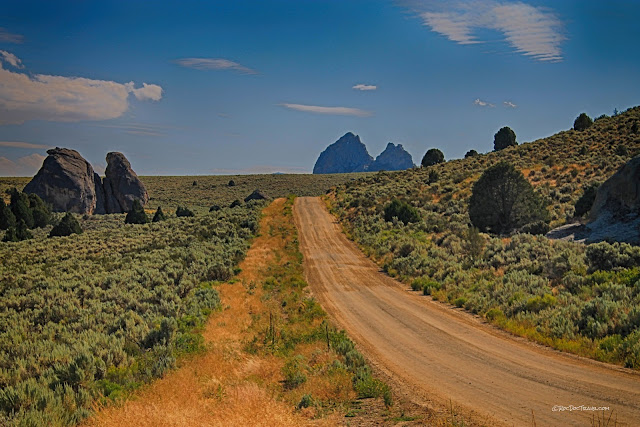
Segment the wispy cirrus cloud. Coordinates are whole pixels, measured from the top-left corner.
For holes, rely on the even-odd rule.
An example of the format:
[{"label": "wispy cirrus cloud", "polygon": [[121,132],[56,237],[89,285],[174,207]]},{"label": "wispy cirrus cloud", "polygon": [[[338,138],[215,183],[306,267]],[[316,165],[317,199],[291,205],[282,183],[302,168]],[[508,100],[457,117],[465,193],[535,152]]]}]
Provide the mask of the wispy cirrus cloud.
[{"label": "wispy cirrus cloud", "polygon": [[50,146],[41,144],[30,143],[26,142],[12,141],[0,141],[0,147],[23,148],[33,149],[42,148],[50,148]]},{"label": "wispy cirrus cloud", "polygon": [[406,5],[421,18],[425,26],[459,44],[476,44],[486,42],[477,35],[478,30],[493,30],[501,33],[505,40],[515,51],[539,61],[557,62],[563,59],[561,45],[566,39],[563,21],[554,12],[546,8],[532,6],[523,2],[508,3],[504,1],[492,0],[460,0],[454,1],[432,0],[407,0],[400,2]]},{"label": "wispy cirrus cloud", "polygon": [[[0,60],[0,110],[4,113],[0,114],[0,125],[9,124],[20,124],[30,120],[42,120],[68,122],[87,120],[105,120],[119,117],[129,109],[129,95],[133,95],[136,99],[159,101],[162,96],[162,88],[158,85],[143,83],[142,88],[136,88],[133,82],[125,83],[76,77],[72,77],[16,72],[4,69]],[[7,52],[17,64],[21,64],[20,59]],[[6,55],[2,54],[3,59],[11,64]]]},{"label": "wispy cirrus cloud", "polygon": [[6,28],[4,28],[0,27],[0,42],[19,44],[23,43],[25,38],[21,35],[9,32]]},{"label": "wispy cirrus cloud", "polygon": [[230,60],[222,58],[198,58],[192,57],[190,58],[184,58],[176,60],[174,62],[184,67],[200,70],[229,70],[238,72],[244,74],[257,74],[259,73],[255,70]]},{"label": "wispy cirrus cloud", "polygon": [[495,105],[489,102],[481,100],[481,99],[478,98],[474,100],[473,104],[477,106],[484,107],[495,107]]},{"label": "wispy cirrus cloud", "polygon": [[344,107],[329,107],[299,104],[285,103],[278,104],[279,105],[292,110],[319,114],[336,115],[342,115],[362,117],[367,117],[372,115],[372,112],[356,108]]},{"label": "wispy cirrus cloud", "polygon": [[361,84],[357,84],[352,87],[352,89],[353,89],[361,91],[372,91],[377,90],[378,87],[375,85]]},{"label": "wispy cirrus cloud", "polygon": [[517,108],[517,105],[512,102],[508,101],[504,101],[503,104],[505,107],[510,108]]}]

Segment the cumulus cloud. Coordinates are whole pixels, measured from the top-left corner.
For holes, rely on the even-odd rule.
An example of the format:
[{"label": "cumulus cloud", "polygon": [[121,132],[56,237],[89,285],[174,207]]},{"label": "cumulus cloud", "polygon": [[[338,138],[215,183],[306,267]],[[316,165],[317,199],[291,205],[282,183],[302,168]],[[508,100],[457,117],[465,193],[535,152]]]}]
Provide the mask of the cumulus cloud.
[{"label": "cumulus cloud", "polygon": [[0,145],[1,147],[22,148],[29,148],[33,149],[40,148],[49,148],[49,146],[40,144],[28,143],[29,142],[8,141],[0,141]]},{"label": "cumulus cloud", "polygon": [[517,105],[509,101],[504,101],[503,104],[505,107],[512,108],[517,108]]},{"label": "cumulus cloud", "polygon": [[40,74],[30,75],[4,69],[0,62],[0,125],[9,124],[20,124],[30,120],[43,120],[69,122],[87,120],[105,120],[119,117],[129,109],[128,99],[130,94],[141,100],[160,100],[162,96],[162,87],[144,83],[141,88],[135,88],[133,82],[123,84],[112,81],[96,80],[79,77],[69,77]]},{"label": "cumulus cloud", "polygon": [[494,107],[495,105],[486,101],[484,101],[478,98],[474,100],[473,104],[477,106],[484,107]]},{"label": "cumulus cloud", "polygon": [[258,74],[257,71],[230,60],[221,58],[196,58],[192,57],[190,58],[184,58],[174,61],[178,64],[184,67],[200,70],[230,70],[245,74]]},{"label": "cumulus cloud", "polygon": [[18,58],[13,54],[3,50],[0,50],[0,55],[4,61],[8,63],[12,66],[20,69],[24,68],[20,59]]},{"label": "cumulus cloud", "polygon": [[353,89],[363,91],[372,91],[377,89],[377,87],[376,85],[358,84],[352,87]]},{"label": "cumulus cloud", "polygon": [[339,115],[343,115],[363,117],[371,116],[373,112],[362,110],[357,108],[341,107],[330,107],[307,105],[299,104],[283,103],[278,105],[280,105],[286,108],[298,111],[309,112],[319,114]]},{"label": "cumulus cloud", "polygon": [[492,30],[501,33],[505,40],[515,51],[540,61],[562,61],[561,45],[566,39],[564,32],[564,24],[556,14],[546,8],[532,6],[523,2],[508,3],[504,1],[488,0],[460,0],[456,1],[416,0],[407,2],[409,6],[422,20],[425,26],[459,44],[470,44],[483,43],[476,32],[483,30]]},{"label": "cumulus cloud", "polygon": [[21,35],[12,33],[7,30],[7,29],[0,27],[0,42],[9,43],[19,44],[23,43],[24,39],[25,38]]},{"label": "cumulus cloud", "polygon": [[42,165],[43,162],[46,157],[37,153],[32,154],[27,156],[21,157],[14,161],[4,157],[0,157],[0,176],[31,176],[35,175]]}]

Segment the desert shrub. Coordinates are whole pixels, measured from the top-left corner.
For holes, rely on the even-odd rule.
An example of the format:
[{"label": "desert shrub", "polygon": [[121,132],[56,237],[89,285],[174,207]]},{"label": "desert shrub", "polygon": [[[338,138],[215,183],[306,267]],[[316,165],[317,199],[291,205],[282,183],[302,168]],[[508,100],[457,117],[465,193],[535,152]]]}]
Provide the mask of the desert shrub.
[{"label": "desert shrub", "polygon": [[439,173],[435,170],[430,170],[429,173],[428,178],[428,182],[429,184],[433,184],[437,182],[439,178]]},{"label": "desert shrub", "polygon": [[179,217],[194,217],[195,215],[191,210],[186,207],[180,206],[178,206],[176,212],[176,216]]},{"label": "desert shrub", "polygon": [[421,164],[424,167],[432,166],[441,163],[445,161],[444,155],[440,149],[434,148],[430,148],[425,154],[422,159]]},{"label": "desert shrub", "polygon": [[57,225],[53,227],[49,234],[49,237],[64,236],[68,236],[72,234],[79,234],[83,233],[82,228],[77,220],[74,215],[68,212],[61,220]]},{"label": "desert shrub", "polygon": [[600,243],[591,244],[587,246],[585,253],[590,272],[601,270],[610,270],[618,268],[629,268],[640,265],[640,247],[630,245],[626,243],[622,243],[616,242],[612,244],[605,242],[598,242]]},{"label": "desert shrub", "polygon": [[543,235],[549,232],[550,228],[547,222],[542,220],[538,220],[527,224],[520,228],[519,232],[535,235]]},{"label": "desert shrub", "polygon": [[282,372],[284,376],[284,380],[283,384],[286,389],[292,389],[296,388],[301,385],[307,381],[307,377],[304,371],[304,365],[305,367],[304,358],[302,355],[296,355],[296,356],[287,361],[283,367]]},{"label": "desert shrub", "polygon": [[494,136],[494,151],[502,150],[511,146],[517,146],[516,135],[512,129],[508,127],[502,127]]},{"label": "desert shrub", "polygon": [[583,131],[587,129],[593,125],[593,121],[586,113],[582,113],[575,119],[573,127],[575,131]]},{"label": "desert shrub", "polygon": [[231,208],[235,208],[243,205],[242,204],[242,203],[238,198],[231,203],[229,207]]},{"label": "desert shrub", "polygon": [[545,294],[541,296],[537,295],[528,299],[525,306],[525,310],[531,312],[538,312],[552,306],[556,305],[557,301],[555,297],[550,294]]},{"label": "desert shrub", "polygon": [[222,208],[218,205],[213,205],[209,208],[209,212],[216,212],[220,210]]},{"label": "desert shrub", "polygon": [[230,187],[232,187],[236,185],[235,181],[232,179],[233,180],[229,180],[227,185]]},{"label": "desert shrub", "polygon": [[474,226],[482,231],[503,234],[530,223],[538,221],[548,222],[549,216],[540,197],[534,192],[533,188],[526,178],[509,163],[501,162],[487,169],[473,186],[472,193],[469,203],[469,217]]},{"label": "desert shrub", "polygon": [[586,215],[591,209],[595,200],[598,188],[601,183],[591,183],[583,188],[583,193],[580,197],[576,202],[574,208],[574,215],[580,217]]},{"label": "desert shrub", "polygon": [[125,224],[145,224],[149,222],[149,219],[142,205],[138,199],[135,199],[132,204],[132,208],[127,214],[125,218]]},{"label": "desert shrub", "polygon": [[417,222],[420,220],[420,216],[418,210],[407,202],[397,199],[393,199],[384,209],[384,220],[390,222],[395,216],[399,220],[406,224]]},{"label": "desert shrub", "polygon": [[166,217],[160,206],[159,206],[156,211],[153,217],[152,222],[157,222],[166,220]]},{"label": "desert shrub", "polygon": [[624,145],[621,144],[616,147],[615,154],[619,156],[626,156],[630,153],[629,152],[628,148]]}]

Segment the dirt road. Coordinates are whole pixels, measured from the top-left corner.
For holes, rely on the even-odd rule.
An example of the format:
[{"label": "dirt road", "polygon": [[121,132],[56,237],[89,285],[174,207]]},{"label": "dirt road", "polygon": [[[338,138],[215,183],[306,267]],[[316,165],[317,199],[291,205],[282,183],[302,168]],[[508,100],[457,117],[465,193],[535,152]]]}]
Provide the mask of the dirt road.
[{"label": "dirt road", "polygon": [[[372,362],[418,401],[449,406],[449,402],[474,416],[476,420],[486,424],[557,426],[572,425],[592,425],[592,419],[612,416],[610,424],[640,426],[640,373],[560,353],[513,337],[460,310],[453,309],[410,290],[405,286],[385,275],[342,234],[339,227],[318,198],[297,198],[294,211],[307,279],[313,291],[323,306],[359,345]],[[606,407],[610,409],[597,412],[585,410],[554,410],[555,406],[569,407]]]}]

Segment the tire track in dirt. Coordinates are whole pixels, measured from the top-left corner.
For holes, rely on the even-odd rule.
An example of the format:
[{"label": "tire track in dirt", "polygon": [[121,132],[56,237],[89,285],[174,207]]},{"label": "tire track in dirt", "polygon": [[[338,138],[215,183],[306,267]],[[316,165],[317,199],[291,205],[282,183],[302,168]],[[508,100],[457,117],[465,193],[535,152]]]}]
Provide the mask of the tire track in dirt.
[{"label": "tire track in dirt", "polygon": [[[327,211],[320,198],[296,198],[294,214],[299,233],[300,249],[304,256],[306,279],[322,305],[359,345],[371,361],[408,395],[426,406],[448,407],[451,402],[478,421],[492,425],[531,425],[535,416],[536,425],[591,425],[593,416],[617,419],[617,425],[640,426],[640,373],[559,352],[514,337],[485,323],[479,318],[411,292],[403,285],[380,272],[378,267],[344,236],[334,218]],[[553,411],[555,405],[565,406],[609,407],[609,411],[599,412],[574,410]]]}]

